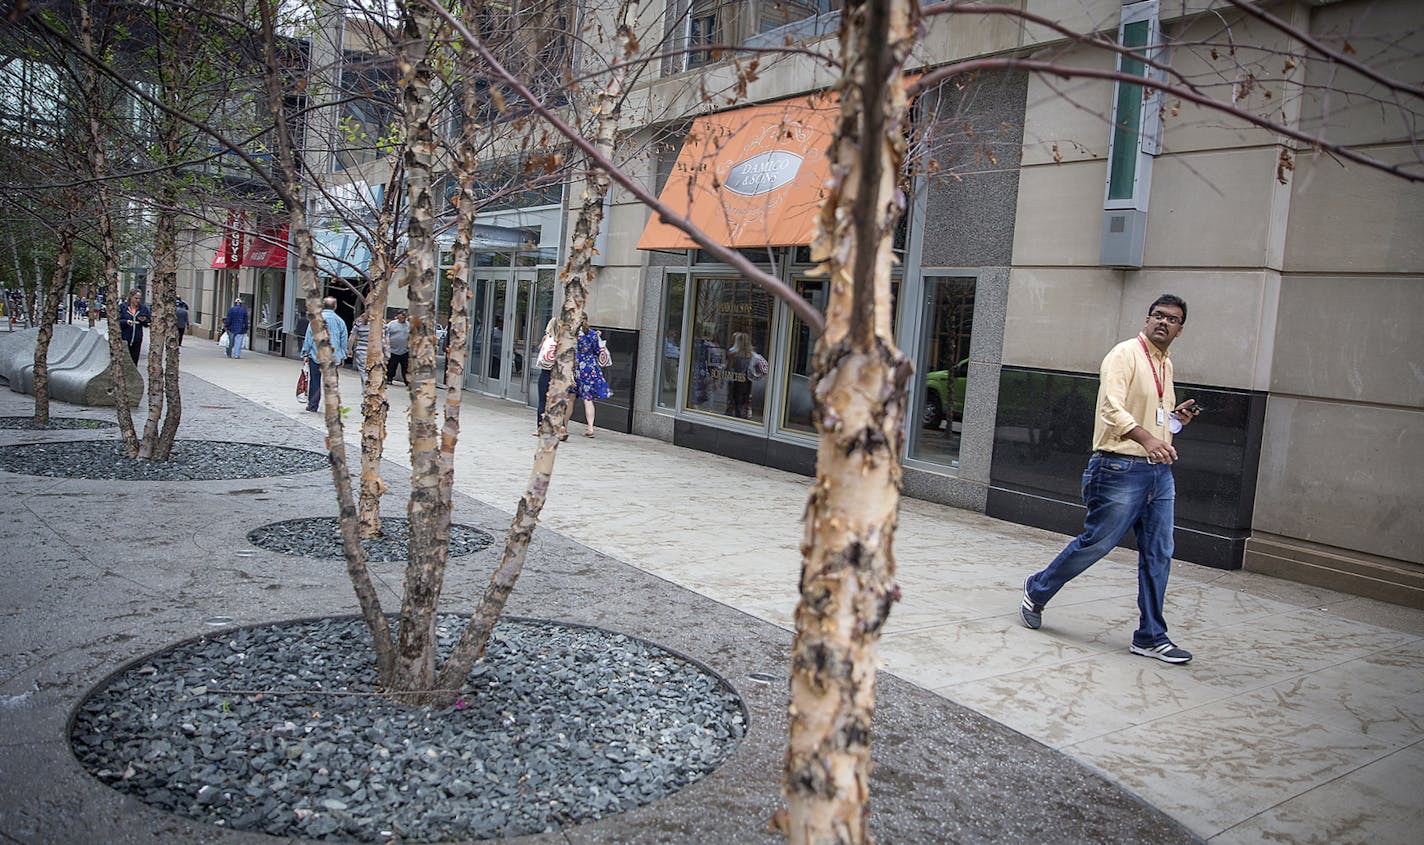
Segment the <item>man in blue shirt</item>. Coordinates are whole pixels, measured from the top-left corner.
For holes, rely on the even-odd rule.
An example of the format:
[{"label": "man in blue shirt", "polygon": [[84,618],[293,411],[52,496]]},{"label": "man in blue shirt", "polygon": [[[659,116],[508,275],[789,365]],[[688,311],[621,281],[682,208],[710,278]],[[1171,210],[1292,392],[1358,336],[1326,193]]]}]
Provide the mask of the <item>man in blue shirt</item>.
[{"label": "man in blue shirt", "polygon": [[235,300],[233,304],[227,312],[225,325],[230,341],[229,345],[225,350],[225,354],[230,357],[239,359],[248,328],[248,314],[240,298]]},{"label": "man in blue shirt", "polygon": [[[338,368],[348,356],[348,330],[346,324],[334,310],[337,303],[335,297],[326,297],[323,301],[322,317],[327,329],[333,353],[333,361]],[[312,330],[309,326],[302,348],[304,359],[308,368],[308,394],[307,411],[318,412],[321,396],[321,373],[317,352],[317,344]]]}]

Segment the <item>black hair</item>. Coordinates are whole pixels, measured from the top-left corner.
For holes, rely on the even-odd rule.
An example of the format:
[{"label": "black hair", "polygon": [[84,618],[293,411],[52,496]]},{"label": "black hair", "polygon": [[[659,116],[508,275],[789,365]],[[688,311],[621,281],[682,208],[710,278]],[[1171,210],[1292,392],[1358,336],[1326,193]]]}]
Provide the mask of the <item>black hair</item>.
[{"label": "black hair", "polygon": [[1174,306],[1180,309],[1182,313],[1182,324],[1184,325],[1187,317],[1188,309],[1187,303],[1182,298],[1175,295],[1163,293],[1149,307],[1147,312],[1149,315],[1160,305]]}]

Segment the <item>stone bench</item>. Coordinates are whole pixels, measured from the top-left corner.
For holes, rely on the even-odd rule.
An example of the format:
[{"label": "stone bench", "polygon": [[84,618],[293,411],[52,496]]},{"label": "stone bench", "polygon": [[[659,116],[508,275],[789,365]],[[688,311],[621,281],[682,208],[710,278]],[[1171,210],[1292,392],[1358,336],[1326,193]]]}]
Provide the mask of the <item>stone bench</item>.
[{"label": "stone bench", "polygon": [[[109,371],[108,335],[102,330],[90,330],[70,324],[56,324],[48,352],[50,393],[53,399],[77,405],[98,406],[114,406],[114,387]],[[4,378],[13,392],[34,395],[34,356],[39,328],[0,333],[0,378]],[[143,392],[143,383],[138,371],[129,358],[124,356],[121,363],[128,375],[129,406],[138,406]]]}]

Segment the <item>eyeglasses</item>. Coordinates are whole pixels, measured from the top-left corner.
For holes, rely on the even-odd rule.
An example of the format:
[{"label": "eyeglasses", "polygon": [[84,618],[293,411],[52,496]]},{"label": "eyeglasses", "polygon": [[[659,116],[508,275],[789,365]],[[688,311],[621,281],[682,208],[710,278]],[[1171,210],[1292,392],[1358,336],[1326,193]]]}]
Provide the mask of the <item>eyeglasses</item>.
[{"label": "eyeglasses", "polygon": [[1159,322],[1164,322],[1174,326],[1183,324],[1183,318],[1158,311],[1154,311],[1149,313],[1148,317]]}]

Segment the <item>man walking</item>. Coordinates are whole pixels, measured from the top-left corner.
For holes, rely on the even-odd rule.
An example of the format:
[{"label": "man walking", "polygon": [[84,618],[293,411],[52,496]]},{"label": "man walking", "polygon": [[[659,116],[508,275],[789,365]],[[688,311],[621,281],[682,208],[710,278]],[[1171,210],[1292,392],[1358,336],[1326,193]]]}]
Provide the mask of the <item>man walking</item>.
[{"label": "man walking", "polygon": [[1166,351],[1183,329],[1188,310],[1184,299],[1165,293],[1150,305],[1144,331],[1112,348],[1101,364],[1092,453],[1081,484],[1087,512],[1083,531],[1046,568],[1026,579],[1020,610],[1022,624],[1034,630],[1041,626],[1044,606],[1070,581],[1110,552],[1130,529],[1135,531],[1139,549],[1138,584],[1139,625],[1133,636],[1130,652],[1175,664],[1190,662],[1193,654],[1168,640],[1163,605],[1174,547],[1173,532],[1175,487],[1170,465],[1178,458],[1171,437],[1196,415],[1195,399],[1176,405],[1172,364]]},{"label": "man walking", "polygon": [[175,328],[177,335],[178,344],[181,345],[187,332],[190,321],[190,315],[187,305],[183,299],[177,299],[175,306]]},{"label": "man walking", "polygon": [[[348,358],[348,331],[344,322],[335,310],[338,301],[333,297],[326,297],[323,301],[322,319],[326,326],[333,353],[333,362],[338,367]],[[318,359],[318,349],[313,330],[309,326],[302,347],[305,362],[308,368],[308,397],[307,410],[317,413],[322,395],[321,382],[321,371]]]},{"label": "man walking", "polygon": [[237,298],[228,311],[225,320],[225,329],[229,336],[230,342],[224,353],[230,357],[239,359],[248,328],[248,313],[243,304],[241,298]]},{"label": "man walking", "polygon": [[395,374],[399,366],[401,383],[408,383],[408,347],[410,331],[406,311],[402,310],[385,326],[385,335],[388,352],[387,375],[388,383],[394,383],[396,379]]}]

